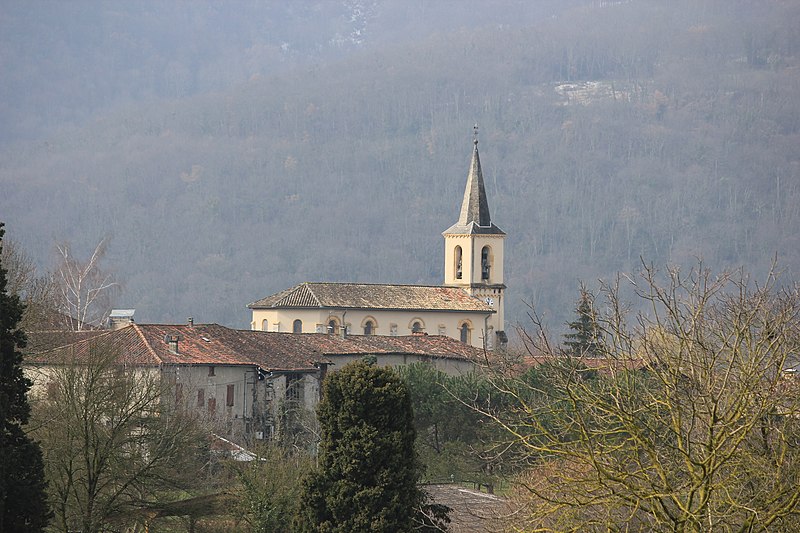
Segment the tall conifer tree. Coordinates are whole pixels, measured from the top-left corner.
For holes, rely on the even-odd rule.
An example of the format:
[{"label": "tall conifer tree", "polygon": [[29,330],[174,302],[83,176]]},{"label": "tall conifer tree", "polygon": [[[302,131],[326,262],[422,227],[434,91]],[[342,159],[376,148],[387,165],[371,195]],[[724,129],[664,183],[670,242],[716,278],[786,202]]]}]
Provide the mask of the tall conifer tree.
[{"label": "tall conifer tree", "polygon": [[417,486],[420,470],[414,447],[415,437],[411,399],[405,384],[393,370],[376,366],[365,361],[358,361],[347,365],[341,370],[328,376],[324,384],[324,394],[318,408],[321,436],[318,468],[304,481],[304,492],[298,524],[301,531],[354,533],[359,532],[408,532],[412,530],[415,513],[425,497]]},{"label": "tall conifer tree", "polygon": [[576,319],[566,324],[572,330],[564,335],[566,351],[571,355],[577,357],[597,357],[601,355],[601,331],[598,323],[597,316],[594,306],[594,296],[582,285],[580,289],[580,297],[576,306]]},{"label": "tall conifer tree", "polygon": [[[27,423],[30,415],[30,407],[27,401],[27,392],[32,384],[24,376],[21,368],[22,356],[20,350],[26,344],[24,333],[17,327],[25,308],[16,294],[7,294],[7,282],[6,271],[0,262],[0,532],[22,532],[41,531],[46,524],[49,516],[46,502],[44,472],[41,450],[23,431],[22,426]],[[3,224],[0,222],[0,252],[2,252]]]}]

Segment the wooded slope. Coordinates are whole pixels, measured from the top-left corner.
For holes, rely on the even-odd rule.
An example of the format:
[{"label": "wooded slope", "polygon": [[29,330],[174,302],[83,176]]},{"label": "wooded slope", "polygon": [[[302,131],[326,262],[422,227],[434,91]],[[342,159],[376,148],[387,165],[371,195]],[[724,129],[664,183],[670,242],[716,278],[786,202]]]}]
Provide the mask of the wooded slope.
[{"label": "wooded slope", "polygon": [[800,29],[800,6],[795,2],[662,2],[642,0],[573,10],[525,29],[501,27],[443,33],[414,44],[352,54],[336,62],[258,78],[221,92],[133,105],[41,141],[11,144],[0,156],[0,210],[12,237],[17,236],[38,257],[45,257],[54,236],[88,245],[104,233],[114,234],[108,260],[126,282],[120,305],[136,307],[141,321],[181,321],[187,316],[239,326],[250,323],[245,304],[302,281],[441,283],[443,267],[441,232],[456,220],[469,161],[472,124],[480,123],[481,158],[494,222],[508,233],[506,274],[508,322],[524,321],[527,302],[534,304],[557,330],[571,314],[581,278],[589,283],[637,268],[641,257],[658,264],[690,264],[699,256],[713,269],[742,266],[758,274],[777,253],[780,265],[794,274],[800,269],[797,232],[800,227]]}]

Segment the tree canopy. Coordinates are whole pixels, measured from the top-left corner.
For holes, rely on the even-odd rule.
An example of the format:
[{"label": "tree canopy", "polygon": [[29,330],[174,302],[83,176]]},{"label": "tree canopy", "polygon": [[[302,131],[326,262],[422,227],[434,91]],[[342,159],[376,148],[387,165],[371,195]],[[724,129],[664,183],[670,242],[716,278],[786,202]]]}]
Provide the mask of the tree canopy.
[{"label": "tree canopy", "polygon": [[423,499],[423,494],[417,486],[420,470],[414,447],[415,435],[411,400],[406,386],[393,370],[376,366],[363,361],[357,361],[328,376],[324,382],[322,399],[318,408],[321,437],[319,448],[318,466],[304,482],[303,500],[298,521],[301,531],[338,532],[407,532],[412,530],[415,514]]},{"label": "tree canopy", "polygon": [[[782,287],[773,274],[759,285],[742,273],[713,274],[701,265],[688,272],[673,267],[663,276],[647,265],[633,284],[635,295],[649,307],[633,319],[627,314],[620,283],[604,287],[603,294],[610,312],[600,320],[608,336],[601,349],[602,362],[594,379],[583,379],[581,361],[552,350],[543,341],[528,348],[547,369],[548,391],[523,378],[500,376],[495,380],[516,404],[501,412],[485,412],[506,429],[509,440],[527,455],[529,467],[519,479],[521,489],[517,496],[527,518],[522,527],[545,531],[793,531],[800,516],[800,452],[795,445],[800,437],[798,383],[793,372],[800,343],[800,294],[795,286]],[[542,339],[542,335],[529,335],[527,339]]]},{"label": "tree canopy", "polygon": [[47,395],[38,402],[34,414],[37,421],[35,435],[40,441],[46,457],[46,471],[55,525],[61,530],[79,530],[89,533],[105,531],[114,524],[137,522],[137,518],[144,518],[151,507],[175,500],[182,490],[192,489],[201,478],[207,459],[207,434],[192,413],[173,408],[165,399],[174,393],[157,369],[127,366],[119,358],[120,349],[112,343],[98,341],[92,343],[85,358],[78,359],[67,349],[56,355],[64,361],[45,372],[49,381]]},{"label": "tree canopy", "polygon": [[580,297],[576,306],[576,318],[566,324],[570,331],[564,335],[564,344],[569,354],[575,357],[597,357],[601,351],[601,332],[596,311],[594,307],[594,296],[582,285],[580,289]]},{"label": "tree canopy", "polygon": [[[17,294],[8,294],[6,270],[0,260],[0,530],[10,532],[40,531],[46,524],[50,515],[46,503],[43,461],[39,446],[24,433],[23,426],[29,421],[30,411],[26,395],[32,383],[23,375],[21,350],[26,344],[25,334],[17,327],[23,315],[24,308]],[[0,258],[2,254],[4,227],[0,222]]]}]

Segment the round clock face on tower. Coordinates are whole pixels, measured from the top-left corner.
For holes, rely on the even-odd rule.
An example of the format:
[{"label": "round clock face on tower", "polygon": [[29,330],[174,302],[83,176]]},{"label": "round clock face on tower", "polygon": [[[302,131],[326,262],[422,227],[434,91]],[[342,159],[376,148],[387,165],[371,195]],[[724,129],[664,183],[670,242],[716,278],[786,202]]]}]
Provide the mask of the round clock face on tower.
[{"label": "round clock face on tower", "polygon": [[494,299],[490,297],[488,297],[485,299],[485,303],[491,307],[495,306],[494,305]]}]

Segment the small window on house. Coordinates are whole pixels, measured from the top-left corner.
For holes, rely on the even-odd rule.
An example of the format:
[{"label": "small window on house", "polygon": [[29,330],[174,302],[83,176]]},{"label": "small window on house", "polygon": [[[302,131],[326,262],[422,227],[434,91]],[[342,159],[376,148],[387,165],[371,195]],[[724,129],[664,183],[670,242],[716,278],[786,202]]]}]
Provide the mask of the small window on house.
[{"label": "small window on house", "polygon": [[374,334],[374,325],[373,321],[369,320],[367,320],[364,324],[363,328],[364,334],[364,335],[369,336]]},{"label": "small window on house", "polygon": [[208,369],[208,376],[215,376],[215,367],[213,366],[209,366]]},{"label": "small window on house", "polygon": [[226,396],[226,406],[230,407],[234,405],[234,401],[235,385],[233,384],[229,384],[227,385]]},{"label": "small window on house", "polygon": [[390,335],[395,336],[398,334],[398,325],[396,324],[390,324]]},{"label": "small window on house", "polygon": [[460,246],[456,246],[454,251],[455,253],[455,279],[462,279],[462,249]]},{"label": "small window on house", "polygon": [[286,375],[286,400],[296,402],[300,401],[302,394],[302,374],[296,373],[291,373]]},{"label": "small window on house", "polygon": [[411,329],[412,333],[420,333],[422,332],[424,328],[421,322],[422,321],[413,321]]},{"label": "small window on house", "polygon": [[204,390],[203,388],[199,388],[197,392],[197,403],[198,407],[202,407],[205,405],[205,401]]},{"label": "small window on house", "polygon": [[212,415],[216,413],[216,399],[214,398],[209,398],[207,404],[208,408],[208,412]]},{"label": "small window on house", "polygon": [[490,274],[490,260],[489,256],[490,252],[490,248],[488,246],[484,246],[481,253],[481,279],[487,281],[489,280]]},{"label": "small window on house", "polygon": [[299,319],[297,319],[293,321],[293,333],[297,334],[298,333],[302,333],[302,321]]},{"label": "small window on house", "polygon": [[268,321],[269,320],[266,319],[262,320],[262,325],[261,330],[264,331],[268,331]]}]

